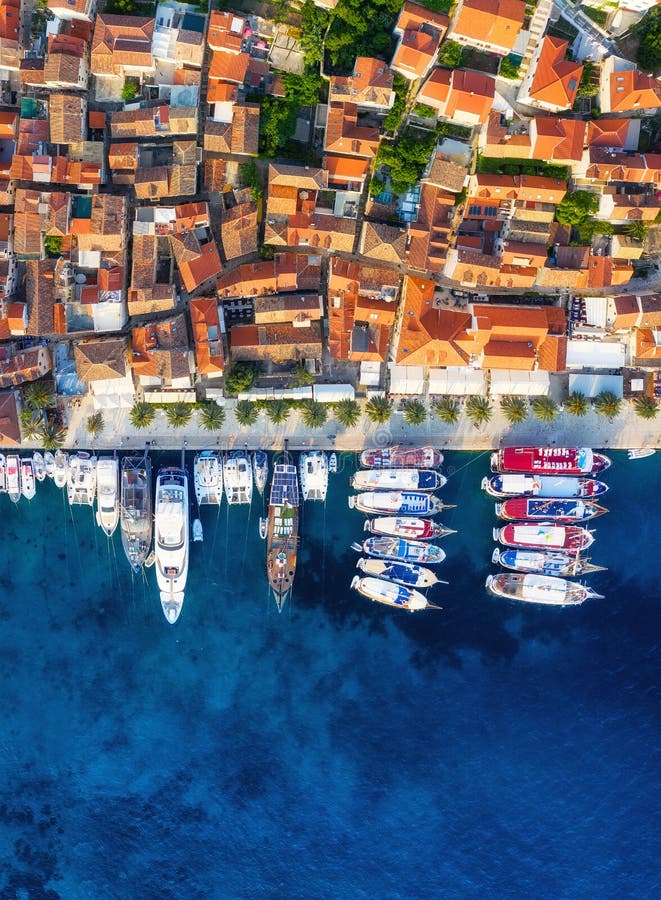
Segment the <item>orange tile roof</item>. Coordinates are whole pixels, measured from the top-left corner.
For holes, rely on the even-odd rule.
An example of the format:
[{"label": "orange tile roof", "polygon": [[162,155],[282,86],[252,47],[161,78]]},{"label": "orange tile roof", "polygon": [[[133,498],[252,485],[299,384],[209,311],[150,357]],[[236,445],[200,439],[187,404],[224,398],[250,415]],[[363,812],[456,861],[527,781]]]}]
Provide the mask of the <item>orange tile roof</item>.
[{"label": "orange tile roof", "polygon": [[324,149],[327,151],[371,158],[375,156],[378,149],[380,136],[378,128],[367,126],[359,125],[357,119],[357,108],[355,104],[349,103],[344,104],[331,102],[328,106],[328,112],[324,143]]},{"label": "orange tile roof", "polygon": [[213,80],[208,86],[207,99],[207,103],[226,102],[234,103],[238,98],[238,88],[236,84],[227,82],[217,81]]},{"label": "orange tile roof", "polygon": [[552,372],[560,372],[565,371],[566,367],[567,345],[567,337],[564,335],[548,335],[538,348],[538,353],[537,357],[538,365],[541,370]]},{"label": "orange tile roof", "polygon": [[224,367],[224,361],[217,300],[210,298],[191,299],[189,306],[190,311],[198,371],[203,375],[219,375],[223,373]]},{"label": "orange tile roof", "polygon": [[446,118],[453,118],[457,112],[473,115],[478,117],[479,122],[486,122],[490,111],[492,107],[495,94],[495,80],[492,76],[477,72],[454,69],[452,73],[451,86],[446,109],[444,113]]},{"label": "orange tile roof", "polygon": [[91,129],[104,129],[106,124],[106,113],[102,111],[92,110],[88,114],[88,124]]},{"label": "orange tile roof", "polygon": [[401,31],[406,29],[419,28],[425,25],[430,25],[437,30],[445,32],[449,26],[449,19],[444,13],[436,12],[413,2],[406,2],[401,10],[395,27]]},{"label": "orange tile roof", "polygon": [[397,352],[397,363],[409,365],[449,366],[467,366],[469,361],[468,354],[457,345],[456,339],[466,335],[466,330],[471,324],[471,316],[467,313],[444,309],[437,309],[433,307],[434,283],[423,279],[407,276],[404,283],[402,324]]},{"label": "orange tile roof", "polygon": [[494,49],[503,48],[512,50],[524,21],[526,4],[518,0],[463,0],[459,13],[454,22],[452,32],[465,37],[477,43],[489,45]]},{"label": "orange tile roof", "polygon": [[450,91],[450,85],[452,74],[449,70],[437,67],[432,71],[418,94],[418,99],[423,103],[438,105],[444,105],[447,101]]},{"label": "orange tile roof", "polygon": [[578,162],[582,159],[584,140],[587,126],[585,121],[574,119],[561,119],[554,116],[537,116],[532,120],[531,131],[531,140],[534,139],[531,151],[532,158],[546,160],[565,160]]},{"label": "orange tile roof", "polygon": [[211,83],[214,79],[232,82],[241,84],[245,81],[250,57],[248,53],[231,54],[220,51],[214,51],[210,62],[208,76]]},{"label": "orange tile roof", "polygon": [[598,148],[613,148],[620,149],[625,146],[629,129],[634,120],[627,118],[599,118],[588,123],[586,146]]},{"label": "orange tile roof", "polygon": [[440,40],[437,36],[416,30],[405,30],[391,63],[392,69],[402,69],[418,78],[424,75],[434,58],[440,45]]},{"label": "orange tile roof", "polygon": [[0,4],[0,37],[8,41],[13,41],[18,42],[20,30],[20,12],[21,4],[20,0],[3,0]]},{"label": "orange tile roof", "polygon": [[329,184],[340,184],[345,185],[349,183],[358,185],[363,183],[369,169],[369,160],[357,157],[349,157],[332,154],[326,154],[323,160],[323,168],[327,170],[329,178]]},{"label": "orange tile roof", "polygon": [[246,23],[245,19],[233,12],[212,10],[209,17],[209,23],[207,37],[207,43],[211,48],[236,54],[240,53]]},{"label": "orange tile roof", "polygon": [[565,56],[569,45],[567,41],[548,35],[543,38],[541,51],[529,91],[529,96],[534,100],[551,105],[559,109],[567,109],[571,108],[575,100],[581,77],[583,66],[566,59]]},{"label": "orange tile roof", "polygon": [[636,69],[614,72],[610,75],[610,107],[612,112],[651,109],[661,109],[661,85],[655,77],[644,73]]}]

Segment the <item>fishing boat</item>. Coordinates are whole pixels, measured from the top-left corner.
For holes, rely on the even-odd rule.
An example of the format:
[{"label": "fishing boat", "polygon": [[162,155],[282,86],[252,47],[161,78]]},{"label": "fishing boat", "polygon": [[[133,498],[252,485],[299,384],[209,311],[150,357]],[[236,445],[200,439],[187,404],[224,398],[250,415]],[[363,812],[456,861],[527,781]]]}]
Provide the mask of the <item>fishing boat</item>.
[{"label": "fishing boat", "polygon": [[6,486],[7,492],[12,502],[17,503],[21,495],[20,467],[18,455],[11,454],[6,456]]},{"label": "fishing boat", "polygon": [[68,500],[70,505],[93,505],[96,491],[96,456],[91,456],[87,452],[81,451],[75,454],[70,454],[68,462],[67,487]]},{"label": "fishing boat", "polygon": [[46,479],[46,473],[44,459],[43,455],[37,450],[33,455],[34,474],[37,481],[42,482]]},{"label": "fishing boat", "polygon": [[324,451],[315,450],[301,453],[299,460],[299,471],[301,487],[302,500],[320,501],[324,502],[326,498],[328,485],[328,457]]},{"label": "fishing boat", "polygon": [[97,523],[108,537],[112,536],[118,524],[120,512],[119,479],[119,464],[117,459],[113,457],[101,457],[97,459],[96,470],[97,492],[97,508],[96,519]]},{"label": "fishing boat", "polygon": [[6,480],[6,459],[4,455],[0,453],[0,493],[5,493],[7,489]]},{"label": "fishing boat", "polygon": [[195,456],[193,469],[195,494],[198,505],[206,504],[220,506],[223,492],[223,476],[222,467],[218,456],[214,451],[205,450]]},{"label": "fishing boat", "polygon": [[506,546],[525,549],[560,550],[566,550],[577,552],[587,549],[594,541],[594,534],[587,529],[574,525],[560,525],[552,523],[519,523],[509,524],[500,528],[495,528],[493,532],[494,539]]},{"label": "fishing boat", "polygon": [[415,469],[391,468],[389,469],[365,469],[357,471],[350,479],[351,486],[358,491],[386,490],[433,491],[444,486],[447,482],[446,478],[432,469]]},{"label": "fishing boat", "polygon": [[539,475],[571,475],[575,476],[596,474],[604,471],[612,464],[608,457],[589,448],[565,447],[508,447],[491,454],[491,471],[496,472],[521,473]]},{"label": "fishing boat", "polygon": [[590,520],[606,513],[607,509],[592,501],[552,498],[548,499],[516,497],[495,504],[495,512],[498,517],[507,521],[513,521],[525,519],[536,521],[551,521],[561,523],[569,523]]},{"label": "fishing boat", "polygon": [[588,587],[579,583],[571,582],[563,578],[532,574],[517,574],[503,573],[487,576],[486,587],[490,593],[503,598],[541,604],[562,606],[579,605],[589,598],[603,599],[603,596],[594,592]]},{"label": "fishing boat", "polygon": [[44,465],[46,474],[49,478],[53,478],[55,473],[55,458],[53,453],[49,451],[44,452]]},{"label": "fishing boat", "polygon": [[34,466],[32,457],[22,457],[20,461],[21,487],[21,493],[26,499],[30,500],[35,497],[36,489]]},{"label": "fishing boat", "polygon": [[256,450],[252,455],[253,480],[256,488],[260,496],[262,496],[267,485],[269,468],[268,457],[267,452],[260,450]]},{"label": "fishing boat", "polygon": [[416,590],[373,577],[364,577],[354,576],[351,583],[351,587],[370,600],[411,612],[423,610],[427,608],[440,608],[429,602],[425,596]]},{"label": "fishing boat", "polygon": [[388,448],[384,448],[365,450],[360,454],[360,463],[363,468],[437,468],[443,463],[443,454],[438,450],[430,446],[417,448],[398,446],[393,446]]},{"label": "fishing boat", "polygon": [[372,557],[408,562],[430,564],[434,565],[443,562],[446,557],[445,552],[439,547],[433,544],[415,541],[409,541],[402,539],[383,537],[374,537],[366,539],[362,544],[356,542],[352,543],[352,548],[358,552],[363,552]]},{"label": "fishing boat", "polygon": [[131,567],[136,574],[145,565],[151,549],[153,529],[151,480],[151,461],[146,453],[141,457],[127,456],[122,459],[121,470],[120,507],[120,526],[123,550]]},{"label": "fishing boat", "polygon": [[435,496],[424,492],[406,491],[366,492],[348,497],[349,508],[355,508],[362,512],[370,514],[427,516],[436,514],[448,506]]},{"label": "fishing boat", "polygon": [[627,451],[628,459],[633,460],[647,457],[652,455],[656,452],[655,448],[639,448],[637,449],[630,449]]},{"label": "fishing boat", "polygon": [[329,464],[328,466],[330,474],[336,474],[338,470],[338,465],[337,454],[334,452],[332,452],[329,457]]},{"label": "fishing boat", "polygon": [[60,449],[56,451],[54,458],[54,482],[57,487],[63,488],[67,485],[68,471],[68,456],[66,452]]},{"label": "fishing boat", "polygon": [[193,542],[203,542],[203,528],[201,520],[197,517],[193,522],[192,528]]},{"label": "fishing boat", "polygon": [[223,464],[223,478],[226,497],[230,505],[248,504],[252,501],[253,481],[253,474],[250,459],[245,451],[233,451],[226,455]]},{"label": "fishing boat", "polygon": [[608,492],[608,486],[605,482],[583,477],[559,476],[539,476],[520,474],[503,473],[484,478],[482,482],[482,489],[492,496],[498,498],[521,496],[572,498],[590,499]]},{"label": "fishing boat", "polygon": [[299,488],[296,467],[291,463],[289,454],[285,453],[283,462],[275,464],[271,485],[267,522],[267,578],[280,612],[292,589],[297,562],[299,511]]},{"label": "fishing boat", "polygon": [[420,540],[429,540],[443,537],[457,532],[429,519],[404,516],[402,517],[384,517],[366,520],[364,524],[364,530],[374,534]]},{"label": "fishing boat", "polygon": [[562,552],[547,552],[515,549],[505,550],[494,548],[492,559],[493,563],[515,571],[524,573],[572,577],[598,571],[605,571],[605,567],[594,565],[586,558],[582,558],[577,554],[573,554]]},{"label": "fishing boat", "polygon": [[383,560],[374,558],[368,559],[360,557],[355,566],[367,575],[384,578],[395,583],[414,588],[428,588],[440,581],[432,570],[413,563]]},{"label": "fishing boat", "polygon": [[176,467],[164,467],[159,470],[156,483],[155,504],[155,562],[156,576],[163,612],[169,624],[174,624],[180,616],[184,601],[184,593],[187,579],[189,560],[189,522],[188,477],[184,469]]}]

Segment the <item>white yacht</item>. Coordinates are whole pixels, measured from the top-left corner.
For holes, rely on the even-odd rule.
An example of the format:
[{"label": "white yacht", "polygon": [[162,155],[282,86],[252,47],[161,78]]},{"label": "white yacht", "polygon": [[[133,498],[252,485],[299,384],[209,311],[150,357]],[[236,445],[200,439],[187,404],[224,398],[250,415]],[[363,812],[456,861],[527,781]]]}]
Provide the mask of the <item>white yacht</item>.
[{"label": "white yacht", "polygon": [[253,474],[254,484],[260,496],[263,495],[268,480],[269,468],[268,456],[266,452],[261,450],[257,450],[252,455]]},{"label": "white yacht", "polygon": [[226,455],[223,464],[223,476],[225,492],[229,505],[251,504],[253,488],[253,472],[251,462],[248,454],[242,451],[233,451]]},{"label": "white yacht", "polygon": [[120,508],[119,495],[119,464],[117,458],[102,457],[97,460],[96,472],[97,488],[97,508],[96,519],[98,524],[108,537],[112,536],[118,524]]},{"label": "white yacht", "polygon": [[30,500],[35,497],[36,489],[34,466],[32,457],[22,457],[20,460],[21,484],[21,493],[26,499]]},{"label": "white yacht", "polygon": [[96,457],[82,451],[75,454],[71,454],[68,461],[67,490],[69,505],[93,505],[96,491]]},{"label": "white yacht", "polygon": [[164,615],[170,624],[174,624],[178,619],[182,610],[189,563],[189,522],[188,477],[184,468],[166,467],[159,471],[156,484],[155,513],[155,560],[156,576]]},{"label": "white yacht", "polygon": [[37,481],[43,482],[47,475],[43,455],[38,451],[33,454],[34,474]]},{"label": "white yacht", "polygon": [[54,472],[53,476],[55,485],[60,488],[64,488],[67,484],[68,474],[68,456],[66,452],[60,449],[56,451],[54,458]]},{"label": "white yacht", "polygon": [[325,501],[328,487],[328,458],[326,452],[319,450],[301,453],[299,461],[299,471],[303,501],[314,500]]},{"label": "white yacht", "polygon": [[17,503],[21,495],[20,470],[19,458],[16,454],[11,454],[6,456],[6,489],[12,502]]},{"label": "white yacht", "polygon": [[223,476],[221,464],[217,454],[209,449],[195,455],[193,472],[195,493],[198,506],[203,504],[216,505],[221,505],[223,487]]},{"label": "white yacht", "polygon": [[50,478],[54,478],[55,468],[55,458],[53,453],[49,451],[44,452],[44,464],[46,475]]}]

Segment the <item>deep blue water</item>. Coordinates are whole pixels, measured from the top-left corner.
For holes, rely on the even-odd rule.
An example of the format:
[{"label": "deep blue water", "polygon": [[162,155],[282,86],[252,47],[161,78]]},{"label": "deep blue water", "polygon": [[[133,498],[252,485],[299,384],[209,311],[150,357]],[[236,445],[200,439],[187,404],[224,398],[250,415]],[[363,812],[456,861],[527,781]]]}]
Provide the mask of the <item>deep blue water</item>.
[{"label": "deep blue water", "polygon": [[349,544],[361,535],[363,516],[346,507],[347,470],[334,477],[327,506],[306,505],[302,551],[293,601],[280,616],[267,596],[262,544],[256,532],[260,508],[204,511],[205,543],[192,546],[192,565],[183,617],[174,628],[163,619],[151,569],[145,580],[131,577],[117,534],[110,548],[88,509],[70,509],[51,482],[39,486],[36,500],[16,506],[0,496],[3,527],[1,580],[0,897],[129,898],[282,897],[291,898],[430,898],[434,897],[649,898],[660,893],[658,642],[661,458],[629,462],[619,453],[609,474],[608,515],[599,519],[592,559],[610,568],[590,581],[607,598],[572,609],[522,607],[489,597],[482,586],[490,569],[492,505],[478,488],[489,464],[487,455],[449,453],[444,499],[460,504],[441,518],[460,532],[443,540],[449,558],[438,573],[452,585],[434,589],[444,611],[411,616],[369,603],[348,589],[356,557]]}]

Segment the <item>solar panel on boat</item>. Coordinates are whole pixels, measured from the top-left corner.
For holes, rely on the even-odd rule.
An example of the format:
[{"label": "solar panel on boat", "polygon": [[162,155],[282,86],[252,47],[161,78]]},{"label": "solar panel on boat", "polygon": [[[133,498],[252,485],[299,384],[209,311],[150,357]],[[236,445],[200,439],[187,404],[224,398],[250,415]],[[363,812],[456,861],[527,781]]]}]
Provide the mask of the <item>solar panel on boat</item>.
[{"label": "solar panel on boat", "polygon": [[271,487],[270,500],[270,505],[281,505],[286,502],[294,506],[299,506],[299,498],[297,472],[295,466],[276,464]]}]

